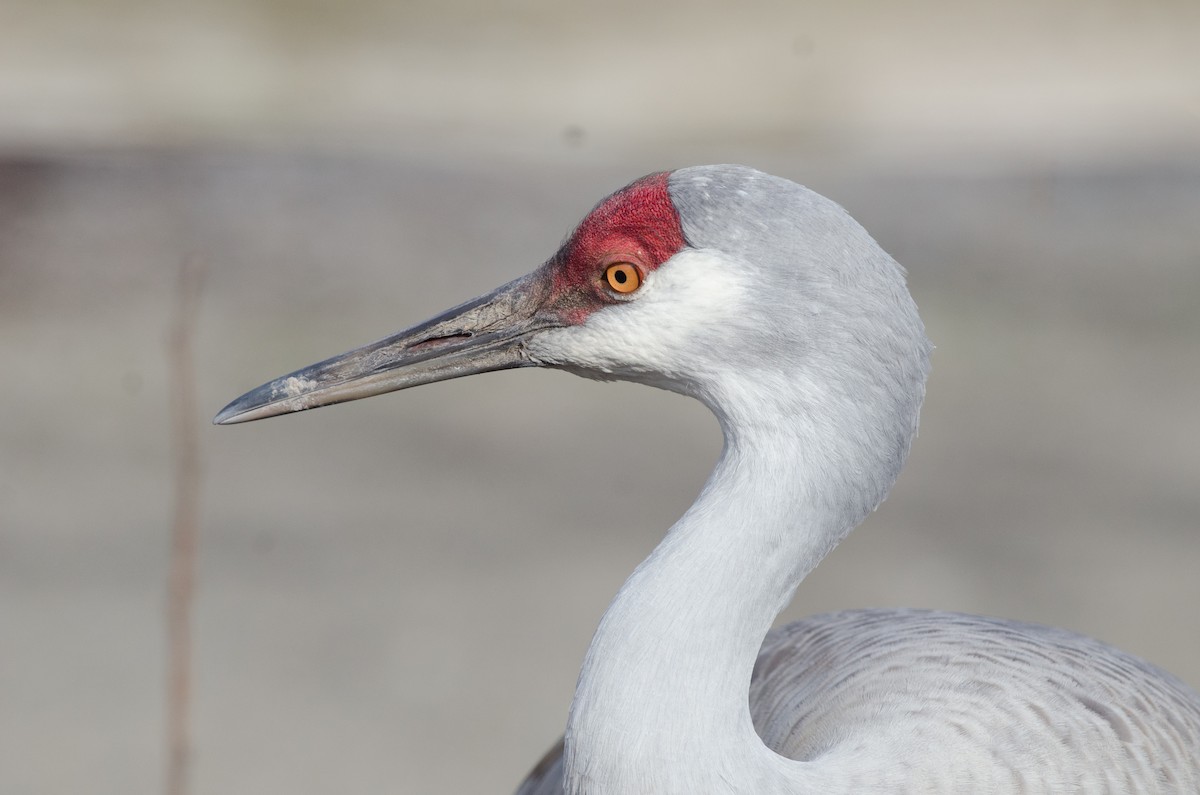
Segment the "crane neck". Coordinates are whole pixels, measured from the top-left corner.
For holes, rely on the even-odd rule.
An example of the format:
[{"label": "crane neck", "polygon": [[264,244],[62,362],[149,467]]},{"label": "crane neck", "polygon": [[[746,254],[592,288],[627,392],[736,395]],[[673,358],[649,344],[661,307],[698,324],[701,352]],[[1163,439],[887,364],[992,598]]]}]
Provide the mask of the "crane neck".
[{"label": "crane neck", "polygon": [[773,754],[754,733],[747,695],[757,653],[774,619],[789,602],[798,584],[863,516],[858,495],[837,499],[839,472],[813,464],[837,459],[833,452],[821,449],[818,429],[806,421],[793,425],[737,423],[721,416],[726,438],[721,458],[698,499],[622,587],[597,629],[581,672],[566,734],[566,792],[575,795],[604,792],[795,792],[800,764]]}]

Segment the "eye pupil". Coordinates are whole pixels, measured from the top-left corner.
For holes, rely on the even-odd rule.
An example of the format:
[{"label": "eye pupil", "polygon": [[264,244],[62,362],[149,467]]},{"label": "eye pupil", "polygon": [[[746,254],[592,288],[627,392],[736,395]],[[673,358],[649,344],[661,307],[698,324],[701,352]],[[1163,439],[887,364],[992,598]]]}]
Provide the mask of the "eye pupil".
[{"label": "eye pupil", "polygon": [[623,284],[629,279],[627,274],[624,270],[618,269],[614,273],[614,279],[618,284]]}]

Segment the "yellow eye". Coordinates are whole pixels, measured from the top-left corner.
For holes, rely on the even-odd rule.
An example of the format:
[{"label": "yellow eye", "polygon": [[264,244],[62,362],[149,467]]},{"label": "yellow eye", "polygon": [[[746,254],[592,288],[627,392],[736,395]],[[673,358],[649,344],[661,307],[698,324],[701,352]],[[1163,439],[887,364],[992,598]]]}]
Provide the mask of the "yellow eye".
[{"label": "yellow eye", "polygon": [[641,283],[641,274],[633,264],[626,262],[617,262],[607,266],[604,276],[609,287],[616,292],[624,294],[631,293],[639,288]]}]

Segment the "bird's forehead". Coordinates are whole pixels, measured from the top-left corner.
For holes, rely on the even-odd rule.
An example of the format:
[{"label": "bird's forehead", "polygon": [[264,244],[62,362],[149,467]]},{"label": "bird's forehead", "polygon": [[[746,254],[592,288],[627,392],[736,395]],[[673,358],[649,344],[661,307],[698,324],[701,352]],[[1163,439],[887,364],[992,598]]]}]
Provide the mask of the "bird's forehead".
[{"label": "bird's forehead", "polygon": [[633,261],[646,273],[657,268],[681,250],[685,244],[680,218],[668,190],[669,172],[659,172],[639,179],[604,199],[585,216],[549,263],[550,287],[549,301],[568,323],[581,323],[592,313],[610,302],[600,295],[599,281],[604,267],[616,261]]},{"label": "bird's forehead", "polygon": [[585,270],[589,276],[596,265],[607,258],[626,256],[636,258],[645,269],[653,270],[679,251],[685,243],[679,217],[668,190],[669,172],[660,172],[641,178],[603,200],[582,220],[556,256],[571,276],[582,277]]}]

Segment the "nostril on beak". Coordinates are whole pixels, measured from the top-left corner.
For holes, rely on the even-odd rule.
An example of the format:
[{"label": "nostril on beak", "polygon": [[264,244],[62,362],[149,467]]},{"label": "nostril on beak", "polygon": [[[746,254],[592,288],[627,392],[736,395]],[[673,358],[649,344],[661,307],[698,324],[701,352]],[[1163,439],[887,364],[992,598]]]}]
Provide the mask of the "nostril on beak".
[{"label": "nostril on beak", "polygon": [[450,342],[463,341],[470,339],[475,336],[473,332],[465,331],[453,333],[433,336],[418,341],[409,346],[409,350],[417,350],[426,347]]}]

